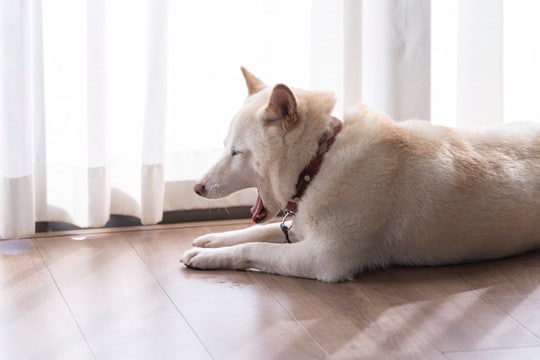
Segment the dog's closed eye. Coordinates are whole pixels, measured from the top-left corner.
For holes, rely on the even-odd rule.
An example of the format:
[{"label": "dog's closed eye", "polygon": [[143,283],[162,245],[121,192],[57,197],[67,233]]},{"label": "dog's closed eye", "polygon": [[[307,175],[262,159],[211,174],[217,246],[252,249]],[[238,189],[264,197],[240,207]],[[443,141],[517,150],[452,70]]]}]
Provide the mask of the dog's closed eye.
[{"label": "dog's closed eye", "polygon": [[231,152],[231,156],[233,157],[238,155],[242,153],[241,152],[235,149],[232,149]]}]

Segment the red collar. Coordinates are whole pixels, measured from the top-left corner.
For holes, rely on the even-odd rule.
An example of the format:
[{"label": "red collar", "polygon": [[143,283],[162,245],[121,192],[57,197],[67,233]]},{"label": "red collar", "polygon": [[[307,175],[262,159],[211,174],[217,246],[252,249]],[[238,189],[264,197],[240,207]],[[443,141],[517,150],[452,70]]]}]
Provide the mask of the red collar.
[{"label": "red collar", "polygon": [[330,149],[334,143],[337,135],[342,130],[343,124],[339,119],[332,117],[330,124],[331,128],[319,140],[319,147],[317,152],[313,158],[299,175],[296,186],[296,192],[286,206],[286,210],[295,213],[297,212],[297,204],[300,200],[309,184],[319,171],[325,155]]}]

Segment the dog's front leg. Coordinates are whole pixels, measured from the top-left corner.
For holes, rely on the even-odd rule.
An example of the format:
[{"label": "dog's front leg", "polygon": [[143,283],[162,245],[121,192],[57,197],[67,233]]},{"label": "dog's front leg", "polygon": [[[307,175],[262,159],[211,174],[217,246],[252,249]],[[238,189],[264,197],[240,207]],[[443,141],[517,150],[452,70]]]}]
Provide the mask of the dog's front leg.
[{"label": "dog's front leg", "polygon": [[338,281],[353,278],[359,268],[356,263],[348,264],[340,260],[341,255],[336,252],[331,252],[308,241],[302,241],[291,244],[249,243],[214,249],[192,248],[183,254],[180,261],[190,268],[203,269],[227,269],[242,270],[255,269],[268,273],[330,281]]},{"label": "dog's front leg", "polygon": [[276,243],[283,242],[284,236],[279,227],[279,223],[270,223],[272,224],[258,225],[254,225],[244,229],[228,231],[220,233],[212,233],[203,235],[197,238],[193,242],[193,246],[205,248],[213,248],[230,246],[235,245],[252,242],[272,242]]}]

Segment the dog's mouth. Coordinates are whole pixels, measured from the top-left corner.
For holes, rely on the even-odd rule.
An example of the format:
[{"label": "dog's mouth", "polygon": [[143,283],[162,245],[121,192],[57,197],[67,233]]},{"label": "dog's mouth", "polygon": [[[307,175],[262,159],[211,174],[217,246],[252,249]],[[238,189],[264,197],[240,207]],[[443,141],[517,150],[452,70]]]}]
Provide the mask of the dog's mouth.
[{"label": "dog's mouth", "polygon": [[259,223],[263,221],[267,216],[267,210],[264,206],[261,196],[258,194],[256,202],[251,208],[250,211],[252,215],[252,221],[255,223]]}]

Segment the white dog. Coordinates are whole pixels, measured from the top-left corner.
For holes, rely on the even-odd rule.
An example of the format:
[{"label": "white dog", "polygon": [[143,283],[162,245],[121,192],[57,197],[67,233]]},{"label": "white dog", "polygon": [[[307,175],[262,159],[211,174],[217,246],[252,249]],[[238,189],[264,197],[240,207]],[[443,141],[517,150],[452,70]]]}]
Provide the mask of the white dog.
[{"label": "white dog", "polygon": [[361,106],[348,113],[343,124],[331,115],[335,102],[333,94],[290,88],[282,84],[270,87],[242,68],[250,95],[233,119],[221,159],[196,183],[194,189],[199,195],[209,198],[223,197],[243,188],[257,187],[259,196],[252,210],[254,222],[261,223],[271,219],[282,210],[287,210],[287,222],[253,226],[243,230],[204,235],[194,240],[194,247],[183,254],[181,260],[187,267],[199,269],[257,269],[264,272],[330,281],[351,279],[364,269],[384,267],[391,265],[437,265],[497,258],[540,248],[540,126],[532,124],[507,126],[488,130],[457,130],[418,121],[396,123],[382,114]]}]

